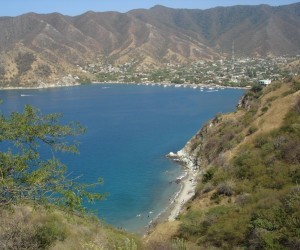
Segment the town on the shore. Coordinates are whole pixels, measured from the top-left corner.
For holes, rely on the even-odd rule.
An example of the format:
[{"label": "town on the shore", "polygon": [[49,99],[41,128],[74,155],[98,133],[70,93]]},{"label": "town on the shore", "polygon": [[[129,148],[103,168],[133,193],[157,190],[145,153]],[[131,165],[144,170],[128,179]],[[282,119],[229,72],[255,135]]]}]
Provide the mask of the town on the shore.
[{"label": "town on the shore", "polygon": [[[225,87],[241,88],[250,87],[257,82],[263,85],[268,85],[274,81],[283,79],[289,77],[300,75],[300,54],[293,56],[286,56],[262,58],[238,57],[234,57],[209,61],[201,60],[192,63],[178,64],[166,63],[158,68],[151,68],[143,66],[136,60],[132,59],[131,62],[116,65],[103,57],[96,59],[93,63],[89,63],[82,65],[77,65],[76,73],[70,73],[57,77],[55,81],[49,82],[42,79],[37,80],[34,84],[18,84],[6,83],[0,86],[1,89],[20,89],[61,87],[92,83],[127,83],[146,84],[170,86],[190,86],[195,88],[208,86],[211,87],[216,87],[220,86]],[[78,75],[85,75],[83,78]]]},{"label": "town on the shore", "polygon": [[260,82],[263,84],[267,84],[275,80],[279,80],[286,77],[300,74],[300,69],[299,65],[300,55],[295,56],[286,56],[263,58],[233,58],[210,61],[200,60],[196,62],[188,64],[176,64],[166,63],[158,69],[144,69],[137,65],[137,61],[133,60],[129,62],[115,66],[103,60],[83,66],[76,65],[82,71],[92,73],[99,82],[109,83],[113,82],[124,83],[149,83],[182,84],[191,84],[218,85],[236,87],[245,87],[254,83]]}]

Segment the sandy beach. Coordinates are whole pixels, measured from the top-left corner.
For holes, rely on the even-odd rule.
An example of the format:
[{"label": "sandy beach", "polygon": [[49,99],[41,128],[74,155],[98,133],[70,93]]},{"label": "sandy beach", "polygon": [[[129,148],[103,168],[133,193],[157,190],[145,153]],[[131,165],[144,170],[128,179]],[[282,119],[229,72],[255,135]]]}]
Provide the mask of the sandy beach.
[{"label": "sandy beach", "polygon": [[170,152],[167,156],[172,159],[182,164],[185,170],[185,175],[184,177],[180,179],[180,183],[179,184],[181,185],[180,189],[177,193],[174,198],[171,202],[170,209],[168,217],[168,221],[174,221],[181,211],[184,205],[185,204],[194,196],[197,183],[197,177],[199,173],[198,169],[185,151],[184,148],[176,153]]},{"label": "sandy beach", "polygon": [[182,178],[180,183],[181,187],[179,191],[174,198],[171,203],[171,209],[170,214],[168,217],[168,221],[174,221],[179,214],[183,207],[186,202],[187,202],[194,196],[195,192],[195,188],[197,184],[196,181],[197,172],[194,170],[187,170],[186,175],[184,178]]},{"label": "sandy beach", "polygon": [[179,190],[170,200],[170,205],[164,209],[158,216],[151,221],[148,227],[148,231],[153,226],[155,226],[155,224],[167,221],[174,221],[182,210],[184,206],[194,195],[197,184],[197,180],[199,172],[193,163],[188,155],[183,149],[176,153],[170,152],[167,157],[172,159],[182,165],[184,169],[185,174],[181,177],[176,180],[180,186]]}]

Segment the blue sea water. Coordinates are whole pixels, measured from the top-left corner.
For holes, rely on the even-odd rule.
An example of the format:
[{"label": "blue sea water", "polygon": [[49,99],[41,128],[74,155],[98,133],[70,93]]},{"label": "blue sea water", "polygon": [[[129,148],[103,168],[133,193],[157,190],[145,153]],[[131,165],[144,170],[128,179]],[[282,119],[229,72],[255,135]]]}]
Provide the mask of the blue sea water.
[{"label": "blue sea water", "polygon": [[100,84],[98,85],[85,85],[73,87],[33,90],[6,90],[0,91],[0,97],[4,102],[1,106],[2,112],[20,111],[27,104],[33,105],[41,110],[43,114],[60,112],[64,114],[63,121],[78,121],[87,128],[87,132],[78,138],[80,142],[80,155],[64,155],[61,159],[67,164],[69,172],[74,176],[82,176],[80,182],[93,183],[101,176],[104,180],[104,185],[98,187],[96,191],[109,193],[105,200],[92,205],[88,205],[89,208],[95,210],[98,216],[113,225],[136,232],[146,227],[150,220],[156,217],[169,203],[169,198],[173,196],[179,187],[174,181],[182,172],[181,168],[164,156],[171,151],[175,152],[181,149],[185,144],[201,127],[206,122],[218,113],[233,111],[244,90],[228,89],[216,91],[202,91],[198,89],[155,86],[115,84],[106,85]]}]

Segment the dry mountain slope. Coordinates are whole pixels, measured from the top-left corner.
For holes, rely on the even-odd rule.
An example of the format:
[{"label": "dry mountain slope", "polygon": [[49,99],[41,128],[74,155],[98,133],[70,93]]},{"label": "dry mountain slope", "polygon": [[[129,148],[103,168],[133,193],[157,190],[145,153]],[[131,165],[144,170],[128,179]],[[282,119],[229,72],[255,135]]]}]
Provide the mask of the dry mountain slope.
[{"label": "dry mountain slope", "polygon": [[88,74],[78,69],[77,65],[84,65],[94,62],[108,62],[115,64],[135,61],[138,68],[146,68],[157,67],[165,63],[186,63],[200,59],[209,60],[218,58],[231,54],[232,44],[234,40],[236,54],[243,56],[258,56],[296,54],[300,52],[300,3],[277,7],[272,7],[267,5],[222,7],[205,10],[172,9],[161,6],[156,6],[148,10],[134,10],[127,13],[109,12],[99,13],[89,12],[73,17],[62,15],[58,13],[42,14],[29,13],[18,17],[0,17],[0,52],[1,56],[0,65],[0,80],[3,85],[8,84],[17,86],[21,83],[25,85],[36,84],[39,78],[47,82],[55,82],[69,73],[78,75],[84,79]]},{"label": "dry mountain slope", "polygon": [[[270,54],[279,55],[295,51],[299,52],[299,47],[296,41],[299,41],[299,11],[300,3],[291,5],[276,7],[271,7],[266,5],[252,6],[219,7],[207,10],[183,10],[185,9],[175,10],[161,6],[157,6],[147,11],[143,10],[129,12],[138,18],[155,26],[162,26],[163,29],[173,33],[180,32],[180,33],[203,43],[220,52],[231,53],[232,42],[235,41],[236,52],[240,55],[265,55]],[[291,39],[295,39],[292,43]]]}]

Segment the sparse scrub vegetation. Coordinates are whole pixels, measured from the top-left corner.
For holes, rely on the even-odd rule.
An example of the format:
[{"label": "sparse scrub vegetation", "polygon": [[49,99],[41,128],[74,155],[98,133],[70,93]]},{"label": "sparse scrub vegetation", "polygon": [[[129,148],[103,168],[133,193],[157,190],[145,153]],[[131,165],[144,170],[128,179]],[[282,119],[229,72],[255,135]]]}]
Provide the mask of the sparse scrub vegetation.
[{"label": "sparse scrub vegetation", "polygon": [[266,94],[276,90],[282,87],[282,82],[279,81],[275,81],[277,82],[273,82],[270,86],[267,87],[269,88],[265,89],[264,93]]},{"label": "sparse scrub vegetation", "polygon": [[254,133],[258,130],[258,127],[254,126],[250,126],[250,129],[249,127],[247,135],[250,135]]},{"label": "sparse scrub vegetation", "polygon": [[184,239],[176,238],[172,240],[172,245],[174,249],[175,250],[187,250],[187,247]]},{"label": "sparse scrub vegetation", "polygon": [[43,65],[39,65],[35,71],[38,76],[41,77],[46,77],[46,78],[50,76],[52,72],[52,71],[49,65],[45,64],[41,64]]},{"label": "sparse scrub vegetation", "polygon": [[261,110],[262,114],[263,113],[267,112],[269,108],[267,107],[269,106],[264,106]]},{"label": "sparse scrub vegetation", "polygon": [[233,183],[231,183],[228,181],[226,182],[220,183],[217,187],[217,194],[219,195],[232,196],[234,193],[233,187]]},{"label": "sparse scrub vegetation", "polygon": [[19,53],[17,57],[16,56],[15,61],[17,65],[19,75],[21,75],[25,73],[31,69],[32,63],[36,60],[35,56],[31,53],[30,52],[26,52],[24,53]]},{"label": "sparse scrub vegetation", "polygon": [[[299,199],[300,190],[298,186],[300,181],[300,99],[298,95],[294,104],[285,115],[283,122],[278,128],[265,132],[261,132],[259,126],[254,125],[257,110],[261,109],[259,100],[266,94],[283,86],[279,83],[271,89],[262,90],[258,88],[253,89],[244,98],[244,105],[241,111],[245,113],[234,123],[238,126],[231,135],[226,133],[235,127],[226,125],[226,118],[205,134],[209,137],[201,157],[205,156],[209,167],[203,175],[202,181],[199,185],[196,200],[201,200],[201,196],[210,196],[213,207],[206,208],[200,213],[193,204],[186,214],[180,217],[181,225],[179,231],[179,236],[191,241],[202,247],[228,249],[300,249],[300,239],[299,230],[300,226]],[[245,130],[253,136],[252,140],[245,142],[235,150],[234,156],[227,161],[217,161],[217,157],[212,157],[216,151],[221,154],[229,150],[222,143],[222,138],[226,138],[226,141],[237,141],[236,137],[241,136]],[[275,96],[266,100],[268,104],[280,98],[280,96]],[[295,93],[295,81],[290,85],[292,89],[289,94]],[[238,143],[233,144],[233,149]],[[275,107],[280,109],[279,104]]]},{"label": "sparse scrub vegetation", "polygon": [[294,92],[296,92],[300,90],[300,79],[299,78],[295,78],[292,80],[293,88]]},{"label": "sparse scrub vegetation", "polygon": [[279,98],[278,96],[273,96],[269,98],[266,100],[266,104],[267,103],[269,104]]},{"label": "sparse scrub vegetation", "polygon": [[52,207],[48,210],[43,207],[33,207],[28,205],[24,206],[15,206],[11,209],[1,209],[0,213],[1,217],[0,234],[0,249],[89,249],[128,249],[132,250],[137,249],[143,249],[142,244],[140,239],[123,231],[119,231],[102,223],[93,217],[87,215],[77,216],[65,213]]},{"label": "sparse scrub vegetation", "polygon": [[3,79],[5,75],[6,71],[4,66],[2,65],[0,65],[0,79]]},{"label": "sparse scrub vegetation", "polygon": [[203,174],[202,178],[202,182],[205,183],[209,182],[213,177],[216,170],[216,169],[217,168],[213,167],[209,169]]}]

